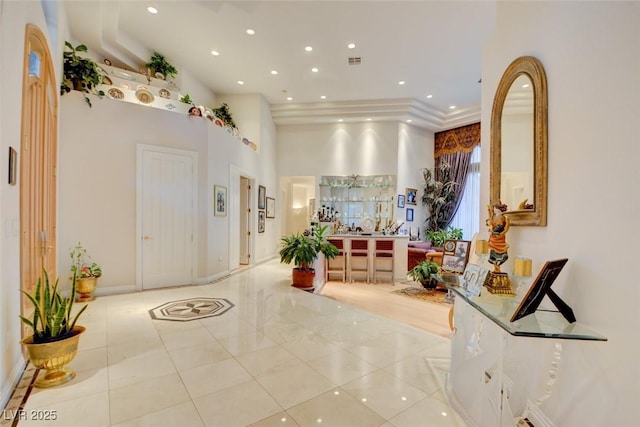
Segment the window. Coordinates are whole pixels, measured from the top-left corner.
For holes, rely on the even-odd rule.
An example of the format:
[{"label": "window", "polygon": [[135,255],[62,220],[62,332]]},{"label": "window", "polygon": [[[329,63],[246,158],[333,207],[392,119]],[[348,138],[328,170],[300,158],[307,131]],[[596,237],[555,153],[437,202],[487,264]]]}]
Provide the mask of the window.
[{"label": "window", "polygon": [[464,234],[462,239],[471,240],[474,234],[479,231],[480,217],[480,162],[481,154],[480,145],[477,145],[472,152],[467,179],[459,207],[450,225],[456,228],[461,228]]}]

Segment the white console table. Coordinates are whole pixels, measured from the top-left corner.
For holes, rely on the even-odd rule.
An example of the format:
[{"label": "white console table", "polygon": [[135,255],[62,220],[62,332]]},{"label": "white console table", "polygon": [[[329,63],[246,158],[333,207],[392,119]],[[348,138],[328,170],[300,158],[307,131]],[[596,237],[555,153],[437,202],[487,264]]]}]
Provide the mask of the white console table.
[{"label": "white console table", "polygon": [[[547,418],[539,405],[551,396],[556,378],[560,374],[563,361],[562,342],[566,340],[607,341],[605,337],[590,331],[577,323],[568,323],[559,312],[538,311],[515,322],[509,321],[517,305],[513,298],[494,295],[483,289],[481,297],[468,295],[466,290],[453,284],[445,283],[455,296],[454,311],[454,329],[451,342],[451,364],[446,386],[447,394],[452,406],[471,426],[486,427],[517,426],[525,417],[537,426],[560,426]],[[535,348],[536,354],[543,354],[545,359],[535,364],[527,364],[525,356]]]}]

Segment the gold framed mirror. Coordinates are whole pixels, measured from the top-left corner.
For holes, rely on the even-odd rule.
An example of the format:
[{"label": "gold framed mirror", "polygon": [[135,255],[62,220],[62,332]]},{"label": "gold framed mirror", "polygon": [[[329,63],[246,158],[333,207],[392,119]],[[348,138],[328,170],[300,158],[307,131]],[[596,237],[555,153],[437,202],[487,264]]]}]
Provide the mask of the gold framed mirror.
[{"label": "gold framed mirror", "polygon": [[547,216],[547,89],[546,75],[541,63],[535,57],[523,56],[513,61],[505,71],[499,83],[493,103],[491,119],[490,204],[506,205],[505,213],[508,217],[511,225],[546,226]]}]

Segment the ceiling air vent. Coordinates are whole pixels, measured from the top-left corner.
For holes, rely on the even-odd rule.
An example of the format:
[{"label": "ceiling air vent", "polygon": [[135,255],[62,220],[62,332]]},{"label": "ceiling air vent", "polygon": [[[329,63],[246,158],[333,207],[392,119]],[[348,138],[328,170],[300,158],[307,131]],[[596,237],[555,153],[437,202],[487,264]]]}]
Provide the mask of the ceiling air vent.
[{"label": "ceiling air vent", "polygon": [[348,57],[348,64],[351,65],[360,65],[362,61],[362,58],[360,57]]}]

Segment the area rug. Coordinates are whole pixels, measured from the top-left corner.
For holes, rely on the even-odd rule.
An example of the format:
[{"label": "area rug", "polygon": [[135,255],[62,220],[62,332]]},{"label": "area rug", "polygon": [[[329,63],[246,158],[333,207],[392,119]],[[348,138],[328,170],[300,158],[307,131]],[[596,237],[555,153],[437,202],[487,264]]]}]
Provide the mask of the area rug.
[{"label": "area rug", "polygon": [[446,291],[435,290],[431,290],[423,288],[413,287],[408,287],[394,291],[391,293],[402,295],[427,301],[439,304],[447,305],[451,304],[446,300]]}]

